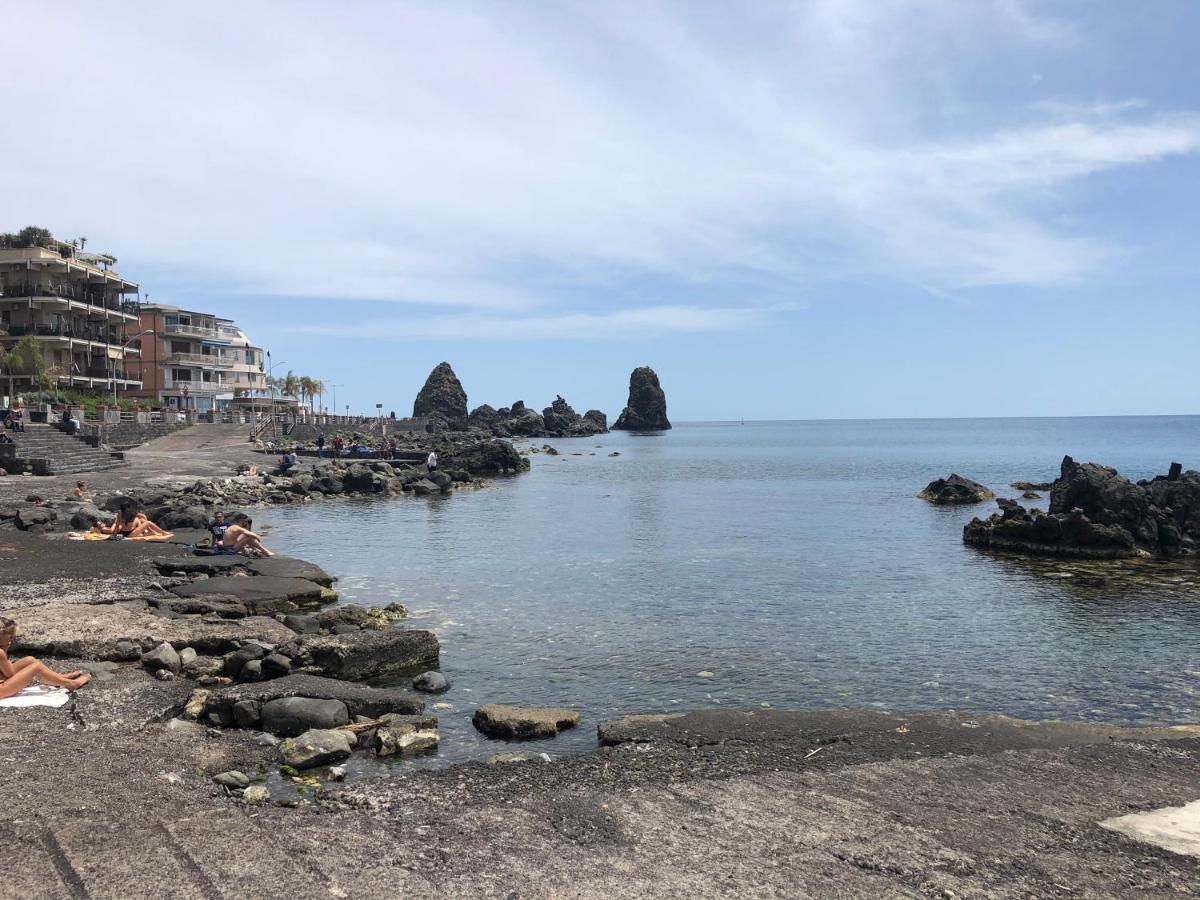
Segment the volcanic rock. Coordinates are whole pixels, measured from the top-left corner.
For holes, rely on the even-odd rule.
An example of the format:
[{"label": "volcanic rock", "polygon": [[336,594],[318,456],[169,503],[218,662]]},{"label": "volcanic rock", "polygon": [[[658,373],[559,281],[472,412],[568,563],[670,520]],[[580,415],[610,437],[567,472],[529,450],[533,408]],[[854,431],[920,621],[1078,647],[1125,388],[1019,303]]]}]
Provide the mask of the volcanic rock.
[{"label": "volcanic rock", "polygon": [[386,630],[369,629],[323,636],[302,636],[281,650],[292,657],[294,666],[331,677],[354,680],[383,677],[437,663],[439,656],[439,644],[432,632],[417,629],[391,628]]},{"label": "volcanic rock", "polygon": [[1059,479],[1052,485],[1048,513],[1025,509],[1010,499],[997,501],[1002,511],[984,520],[975,518],[964,529],[964,541],[970,545],[1031,553],[1094,558],[1107,558],[1194,553],[1200,546],[1200,472],[1178,468],[1168,475],[1132,484],[1114,469],[1092,463],[1078,464],[1067,455],[1062,462]]},{"label": "volcanic rock", "polygon": [[665,393],[660,385],[657,374],[650,367],[639,367],[632,372],[630,378],[628,402],[612,428],[616,430],[666,430],[672,427],[667,417]]},{"label": "volcanic rock", "polygon": [[443,362],[434,368],[414,401],[413,417],[426,417],[434,430],[466,431],[468,424],[467,396],[459,380],[448,362]]},{"label": "volcanic rock", "polygon": [[995,497],[994,493],[982,484],[952,473],[948,478],[934,480],[918,496],[932,503],[941,505],[978,503]]},{"label": "volcanic rock", "polygon": [[476,729],[489,736],[510,739],[524,739],[543,738],[556,736],[560,730],[577,726],[582,718],[577,711],[561,708],[525,708],[496,704],[479,707],[472,718]]}]

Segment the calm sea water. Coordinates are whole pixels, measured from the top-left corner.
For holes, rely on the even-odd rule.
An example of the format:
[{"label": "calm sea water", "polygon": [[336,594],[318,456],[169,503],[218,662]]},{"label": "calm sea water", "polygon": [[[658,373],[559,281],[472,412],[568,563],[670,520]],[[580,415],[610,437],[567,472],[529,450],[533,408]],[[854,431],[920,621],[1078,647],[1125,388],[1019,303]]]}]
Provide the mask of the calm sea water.
[{"label": "calm sea water", "polygon": [[494,481],[487,489],[442,497],[336,503],[267,510],[256,516],[280,551],[316,561],[338,576],[343,599],[370,605],[400,600],[413,610],[412,625],[434,630],[443,642],[441,668],[454,685],[441,701],[442,761],[489,755],[498,748],[469,725],[474,707],[487,702],[577,707],[585,714],[583,727],[534,748],[554,753],[592,748],[596,722],[623,713],[719,707],[958,709],[966,715],[996,712],[1031,718],[1085,719],[1130,724],[1200,720],[1200,568],[1195,564],[1057,564],[990,555],[962,545],[961,527],[974,514],[990,514],[995,506],[937,509],[914,496],[931,479],[957,471],[1012,497],[1011,480],[1053,480],[1063,453],[1112,465],[1134,479],[1164,472],[1173,459],[1200,468],[1200,417],[1135,418],[797,422],[685,424],[668,433],[551,441],[561,456],[534,455],[530,474]]}]

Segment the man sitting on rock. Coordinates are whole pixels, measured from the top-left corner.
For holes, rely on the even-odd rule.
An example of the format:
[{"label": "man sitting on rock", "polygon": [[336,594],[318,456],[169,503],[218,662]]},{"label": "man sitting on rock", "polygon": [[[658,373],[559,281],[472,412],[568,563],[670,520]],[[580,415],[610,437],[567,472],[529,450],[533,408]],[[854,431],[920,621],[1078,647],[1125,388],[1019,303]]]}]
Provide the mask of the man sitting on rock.
[{"label": "man sitting on rock", "polygon": [[81,687],[91,679],[91,674],[79,670],[59,674],[31,656],[22,657],[14,662],[9,661],[7,653],[10,645],[19,630],[16,621],[0,616],[0,699],[12,697],[36,680],[51,686],[62,687],[72,691]]},{"label": "man sitting on rock", "polygon": [[226,552],[252,556],[269,557],[273,555],[262,543],[260,536],[250,530],[250,519],[245,513],[238,513],[225,531],[219,545],[220,549]]}]

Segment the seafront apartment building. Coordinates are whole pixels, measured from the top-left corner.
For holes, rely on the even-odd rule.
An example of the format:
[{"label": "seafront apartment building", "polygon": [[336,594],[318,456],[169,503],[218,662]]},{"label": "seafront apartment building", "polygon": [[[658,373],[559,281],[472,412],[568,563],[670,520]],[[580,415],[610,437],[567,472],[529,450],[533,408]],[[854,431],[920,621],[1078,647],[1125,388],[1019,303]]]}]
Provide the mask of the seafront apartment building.
[{"label": "seafront apartment building", "polygon": [[125,391],[124,396],[141,399],[151,405],[191,409],[201,412],[225,409],[234,396],[247,396],[267,391],[263,349],[253,345],[246,335],[232,320],[211,314],[163,305],[142,303],[137,332],[150,332],[139,339],[140,354],[132,366],[133,376],[141,383],[138,388]]},{"label": "seafront apartment building", "polygon": [[[14,387],[18,392],[38,389],[38,375],[64,389],[111,390],[114,378],[118,388],[135,389],[142,387],[128,364],[138,356],[137,346],[124,346],[129,337],[139,331],[138,285],[121,277],[110,267],[111,257],[83,253],[70,244],[47,239],[46,246],[0,246],[0,344],[9,349],[27,334],[36,341],[36,360],[23,359],[14,369]],[[0,394],[8,393],[7,371],[0,378]]]}]

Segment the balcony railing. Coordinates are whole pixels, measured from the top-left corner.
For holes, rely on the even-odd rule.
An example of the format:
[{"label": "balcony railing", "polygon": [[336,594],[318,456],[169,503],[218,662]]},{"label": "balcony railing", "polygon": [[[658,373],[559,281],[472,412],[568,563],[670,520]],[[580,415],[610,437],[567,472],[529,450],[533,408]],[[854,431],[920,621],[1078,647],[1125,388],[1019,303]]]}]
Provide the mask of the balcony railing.
[{"label": "balcony railing", "polygon": [[95,328],[73,328],[61,325],[8,325],[6,330],[7,336],[17,338],[30,334],[36,337],[53,337],[118,345],[124,342],[119,332]]},{"label": "balcony railing", "polygon": [[168,379],[163,386],[166,390],[182,390],[185,386],[191,395],[203,394],[203,395],[227,392],[232,389],[223,384],[209,381]]},{"label": "balcony railing", "polygon": [[164,361],[168,364],[187,366],[198,366],[216,368],[232,368],[235,360],[228,358],[210,354],[180,353],[170,353]]},{"label": "balcony railing", "polygon": [[169,334],[177,334],[193,336],[203,338],[216,339],[219,335],[217,329],[199,326],[176,324],[165,324],[164,331]]},{"label": "balcony railing", "polygon": [[76,285],[68,283],[26,283],[0,287],[0,297],[7,298],[51,297],[71,300],[106,310],[115,311],[135,316],[139,314],[140,308],[137,302],[123,300],[116,296],[111,295],[102,288]]}]

